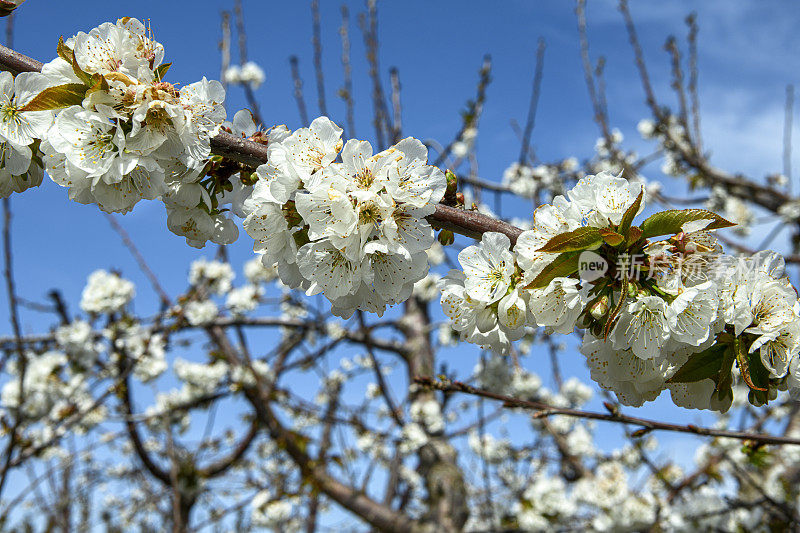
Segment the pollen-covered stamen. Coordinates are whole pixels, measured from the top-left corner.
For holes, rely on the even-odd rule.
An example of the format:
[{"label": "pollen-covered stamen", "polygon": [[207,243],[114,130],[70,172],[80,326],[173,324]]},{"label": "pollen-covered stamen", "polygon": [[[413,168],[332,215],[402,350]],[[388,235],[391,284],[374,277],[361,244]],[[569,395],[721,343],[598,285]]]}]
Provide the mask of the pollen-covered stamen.
[{"label": "pollen-covered stamen", "polygon": [[86,132],[82,135],[86,141],[75,146],[79,161],[85,161],[94,164],[105,159],[109,153],[116,149],[113,140],[114,136],[112,131],[104,131],[98,128],[94,128]]},{"label": "pollen-covered stamen", "polygon": [[148,19],[146,27],[146,35],[139,35],[139,40],[136,49],[137,56],[142,58],[148,60],[150,68],[153,68],[153,64],[156,56],[156,44],[150,23]]},{"label": "pollen-covered stamen", "polygon": [[23,121],[19,107],[16,104],[13,98],[7,100],[0,108],[0,121],[11,124],[14,131],[16,131],[21,125]]},{"label": "pollen-covered stamen", "polygon": [[354,180],[359,187],[363,189],[369,189],[372,185],[375,179],[373,172],[369,168],[364,168],[353,176]]},{"label": "pollen-covered stamen", "polygon": [[359,207],[358,217],[359,225],[373,225],[377,227],[382,220],[381,212],[377,205],[373,202],[366,202]]},{"label": "pollen-covered stamen", "polygon": [[[165,93],[170,96],[174,98],[178,98],[178,90],[175,84],[170,83],[168,82],[158,81],[153,83],[153,88],[156,92],[156,96],[160,92]],[[163,97],[155,96],[155,98],[164,99]]]}]

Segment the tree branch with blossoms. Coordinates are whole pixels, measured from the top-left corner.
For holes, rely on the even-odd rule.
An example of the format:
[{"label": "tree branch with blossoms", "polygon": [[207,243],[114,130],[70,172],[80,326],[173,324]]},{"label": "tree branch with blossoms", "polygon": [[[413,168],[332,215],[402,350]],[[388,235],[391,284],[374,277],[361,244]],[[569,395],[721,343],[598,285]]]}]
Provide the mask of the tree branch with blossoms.
[{"label": "tree branch with blossoms", "polygon": [[[480,71],[475,100],[468,102],[456,138],[429,165],[429,145],[412,137],[401,138],[400,83],[396,68],[390,70],[391,114],[381,78],[376,1],[361,18],[377,146],[355,138],[346,141],[342,128],[324,115],[294,131],[279,125],[263,130],[254,90],[265,77],[259,66],[249,61],[241,2],[234,3],[241,65],[230,65],[230,15],[223,14],[223,82],[242,89],[253,111],[240,110],[226,123],[225,88],[211,79],[185,85],[169,81],[164,49],[147,26],[132,17],[105,24],[57,42],[55,59],[45,64],[0,47],[0,197],[39,186],[45,173],[78,203],[95,204],[105,213],[128,213],[142,200],[162,202],[168,229],[196,248],[219,244],[218,261],[197,261],[190,267],[188,291],[171,300],[119,224],[115,226],[162,301],[162,312],[139,318],[132,311],[133,285],[117,273],[97,271],[87,281],[80,306],[87,320],[62,315],[51,334],[0,338],[11,378],[2,388],[2,428],[9,437],[3,479],[26,461],[65,446],[67,433],[93,432],[112,419],[121,425],[122,453],[136,464],[124,477],[141,489],[108,509],[147,510],[122,518],[105,517],[109,530],[121,523],[146,530],[155,516],[186,532],[198,523],[219,525],[250,501],[249,520],[237,521],[238,530],[263,527],[287,531],[319,526],[331,502],[350,512],[359,524],[384,531],[540,530],[560,526],[654,528],[666,512],[700,528],[710,518],[746,510],[786,526],[796,515],[771,494],[776,490],[750,472],[766,472],[783,481],[792,458],[780,445],[800,444],[787,423],[786,435],[768,435],[768,420],[788,415],[785,397],[800,395],[800,304],[777,253],[725,254],[726,230],[742,220],[731,208],[661,209],[673,201],[695,203],[695,198],[667,198],[639,175],[651,157],[639,158],[621,148],[621,136],[611,127],[603,80],[604,59],[593,65],[589,51],[585,2],[578,2],[580,53],[601,137],[596,157],[581,165],[574,159],[539,162],[530,144],[545,63],[540,43],[520,154],[499,184],[478,177],[475,149],[492,63],[486,57]],[[692,185],[716,187],[707,200],[720,200],[720,191],[785,217],[790,193],[714,167],[701,151],[697,102],[697,27],[689,20],[689,77],[676,39],[668,41],[671,75],[680,100],[677,117],[657,104],[626,2],[620,4],[653,116],[642,132],[656,140],[679,174],[697,170]],[[573,380],[562,380],[557,336],[579,333],[581,355],[597,385],[624,405],[639,406],[668,390],[673,404],[717,412],[721,424],[734,425],[730,412],[741,413],[740,430],[674,424],[620,414],[618,405],[607,402],[608,414],[581,408],[592,394]],[[704,449],[712,457],[686,475],[673,462],[652,460],[644,449],[656,430],[712,437]],[[461,381],[437,380],[437,349],[457,342],[473,343],[486,351],[471,377],[480,387]],[[535,437],[523,446],[489,433],[502,412],[484,415],[482,398],[501,401],[511,415],[536,410],[525,422]],[[587,420],[637,426],[621,456],[595,449]],[[529,198],[537,206],[530,221],[506,221],[481,202],[480,191]],[[728,467],[742,498],[698,514],[690,505]],[[557,391],[548,391],[516,358],[539,342],[550,348]],[[247,283],[234,289],[225,247],[239,238],[239,226],[253,239],[255,258],[244,267]],[[156,394],[151,408],[136,409],[133,388],[153,383],[171,366],[181,388]],[[325,115],[326,95],[322,67],[321,8],[312,2],[313,59],[319,103]],[[341,33],[349,137],[355,137],[347,28]],[[224,412],[242,419],[236,430],[212,438],[216,409],[231,402],[239,409]],[[206,429],[199,443],[187,438],[191,414],[206,411]],[[646,468],[651,485],[639,496],[626,480]],[[191,345],[201,348],[203,363],[165,355]],[[305,114],[298,63],[291,60],[301,114]],[[438,325],[428,302],[439,297],[446,321]],[[451,428],[461,410],[476,408],[477,418]],[[449,256],[457,234],[478,241]],[[71,456],[61,469],[67,488],[78,460]],[[278,317],[248,317],[259,306],[272,306]],[[268,343],[249,342],[259,330],[276,332]],[[447,263],[454,268],[441,279],[430,267]],[[343,345],[354,357],[329,365]],[[396,387],[389,376],[398,365],[403,371]],[[319,386],[316,398],[295,384]],[[229,499],[228,482],[242,489]],[[268,284],[280,298],[264,297]],[[375,379],[364,389],[356,379]]]}]

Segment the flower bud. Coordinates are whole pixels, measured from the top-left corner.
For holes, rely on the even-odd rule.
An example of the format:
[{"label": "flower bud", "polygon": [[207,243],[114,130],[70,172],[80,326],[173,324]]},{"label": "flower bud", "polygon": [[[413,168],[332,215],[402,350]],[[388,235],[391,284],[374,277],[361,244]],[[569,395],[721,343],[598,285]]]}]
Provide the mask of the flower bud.
[{"label": "flower bud", "polygon": [[599,320],[607,314],[609,309],[608,300],[608,296],[604,296],[591,306],[590,312],[591,316],[597,320]]},{"label": "flower bud", "polygon": [[441,230],[439,234],[438,239],[441,245],[445,246],[450,245],[454,243],[454,232],[447,230]]}]

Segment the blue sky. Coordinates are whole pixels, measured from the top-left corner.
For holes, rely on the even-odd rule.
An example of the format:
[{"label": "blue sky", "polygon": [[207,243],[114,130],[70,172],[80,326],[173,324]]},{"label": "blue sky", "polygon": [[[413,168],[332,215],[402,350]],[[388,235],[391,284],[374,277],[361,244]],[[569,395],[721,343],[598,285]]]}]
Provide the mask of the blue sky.
[{"label": "blue sky", "polygon": [[[386,83],[390,66],[400,69],[405,134],[447,143],[460,126],[459,111],[472,96],[482,56],[491,53],[494,67],[477,144],[481,178],[496,181],[519,152],[519,143],[509,121],[525,122],[538,37],[547,40],[543,85],[533,142],[542,160],[591,156],[597,134],[581,69],[573,2],[559,0],[483,2],[407,0],[402,2],[379,2],[380,62]],[[700,3],[687,0],[670,2],[631,2],[657,94],[669,104],[669,64],[662,46],[669,33],[685,37],[684,16],[693,9],[698,11],[702,124],[706,146],[717,165],[759,177],[780,171],[784,89],[787,83],[796,83],[800,65],[800,34],[796,30],[800,17],[800,4],[771,0],[734,2],[711,0]],[[87,275],[96,268],[118,268],[138,284],[137,311],[146,314],[157,310],[156,298],[126,250],[97,208],[68,202],[65,191],[47,180],[41,188],[14,196],[14,247],[19,295],[40,302],[51,287],[60,288],[75,311]],[[202,77],[219,78],[220,11],[232,8],[232,2],[164,0],[55,2],[30,0],[17,12],[15,49],[45,62],[55,56],[56,40],[125,15],[150,20],[157,39],[165,45],[171,80],[189,83]],[[310,1],[270,2],[244,0],[250,49],[249,58],[265,69],[267,81],[256,93],[268,125],[286,123],[291,129],[302,126],[292,95],[288,56],[298,55],[310,116],[317,114],[312,63]],[[636,123],[647,115],[627,38],[614,0],[590,0],[588,14],[592,57],[607,57],[606,81],[612,125],[623,131],[629,144],[647,151],[646,144],[636,138]],[[173,297],[183,290],[190,260],[214,256],[215,249],[194,250],[166,230],[164,208],[152,201],[119,218]],[[322,35],[328,107],[333,120],[344,123],[344,106],[335,94],[342,81],[339,54],[340,2],[322,0]],[[365,9],[362,0],[347,1],[351,14],[351,35],[358,136],[371,139],[369,88],[357,15]],[[630,412],[645,416],[700,420],[699,414],[670,408],[663,397],[654,405]],[[478,350],[444,353],[449,365],[467,372],[478,359]],[[561,355],[565,375],[587,376],[578,353]],[[240,262],[252,256],[245,234],[230,250],[241,280]],[[27,310],[23,317],[23,331],[41,331],[49,322]],[[241,91],[232,87],[228,99],[229,117],[245,104]],[[694,447],[694,440],[664,435],[661,440],[682,448]],[[5,305],[0,310],[0,334],[10,333]],[[535,353],[523,363],[532,369],[547,355]],[[682,192],[682,185],[665,180],[666,191]],[[650,178],[660,178],[657,164],[644,173]],[[530,211],[504,214],[530,217]]]}]

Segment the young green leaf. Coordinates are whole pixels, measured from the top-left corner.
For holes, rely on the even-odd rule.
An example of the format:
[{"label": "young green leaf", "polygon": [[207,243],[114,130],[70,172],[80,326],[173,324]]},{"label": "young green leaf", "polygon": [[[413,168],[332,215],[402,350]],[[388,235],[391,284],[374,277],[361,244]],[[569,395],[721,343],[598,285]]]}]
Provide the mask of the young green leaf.
[{"label": "young green leaf", "polygon": [[685,210],[669,210],[656,213],[647,218],[641,225],[642,237],[647,238],[658,236],[676,234],[682,232],[682,226],[688,222],[692,222],[702,220],[709,220],[709,224],[704,229],[709,230],[725,228],[735,226],[735,224],[710,211],[702,209],[687,209]]},{"label": "young green leaf", "polygon": [[628,231],[626,240],[626,244],[629,248],[641,238],[643,233],[640,228],[636,226],[632,226]]},{"label": "young green leaf", "polygon": [[625,241],[625,237],[614,231],[608,228],[600,228],[599,232],[603,240],[608,244],[615,247]]},{"label": "young green leaf", "polygon": [[750,389],[760,391],[767,391],[769,382],[769,373],[764,367],[761,361],[758,353],[749,354],[744,344],[740,339],[736,339],[734,343],[736,347],[736,358],[740,368],[740,372],[745,382]]},{"label": "young green leaf", "polygon": [[618,233],[626,236],[631,226],[635,217],[639,212],[643,199],[644,191],[644,187],[642,187],[641,191],[633,203],[624,213],[618,228]]},{"label": "young green leaf", "polygon": [[603,330],[604,339],[607,339],[612,329],[628,298],[628,294],[630,285],[627,277],[623,276],[621,282],[621,286],[619,300],[609,315]]},{"label": "young green leaf", "polygon": [[66,46],[63,39],[63,36],[61,36],[58,43],[57,48],[57,55],[66,61],[70,64],[72,64],[73,58],[73,50]]},{"label": "young green leaf", "polygon": [[92,85],[92,75],[84,72],[78,64],[77,59],[73,54],[71,62],[72,68],[74,73],[84,84],[88,86]]},{"label": "young green leaf", "polygon": [[86,86],[79,84],[65,84],[57,86],[46,88],[25,105],[20,111],[41,111],[58,109],[81,104],[85,96],[86,90]]},{"label": "young green leaf", "polygon": [[732,393],[733,378],[732,371],[733,364],[736,359],[736,347],[732,344],[727,344],[723,354],[723,356],[718,375],[714,380],[716,384],[715,390],[719,395],[720,399],[723,399]]},{"label": "young green leaf", "polygon": [[164,81],[163,80],[166,75],[172,64],[171,62],[162,64],[155,69],[156,78],[160,81]]},{"label": "young green leaf", "polygon": [[567,277],[578,271],[579,267],[579,252],[566,252],[558,256],[553,262],[549,264],[536,276],[532,282],[525,287],[527,289],[533,289],[545,287],[556,277]]},{"label": "young green leaf", "polygon": [[599,228],[591,227],[582,227],[573,231],[557,235],[549,240],[545,245],[536,251],[543,252],[558,253],[580,251],[597,248],[603,241]]},{"label": "young green leaf", "polygon": [[719,375],[723,362],[724,357],[722,352],[727,348],[724,346],[715,345],[710,348],[701,352],[692,355],[689,359],[667,382],[670,383],[687,383],[700,381],[704,379],[714,379]]},{"label": "young green leaf", "polygon": [[94,74],[92,77],[92,83],[90,87],[86,92],[87,97],[90,94],[99,90],[104,91],[109,91],[109,86],[108,82],[105,77],[100,74]]}]

